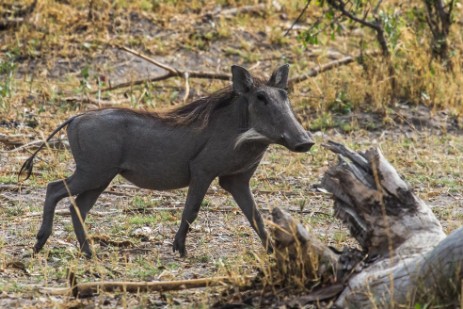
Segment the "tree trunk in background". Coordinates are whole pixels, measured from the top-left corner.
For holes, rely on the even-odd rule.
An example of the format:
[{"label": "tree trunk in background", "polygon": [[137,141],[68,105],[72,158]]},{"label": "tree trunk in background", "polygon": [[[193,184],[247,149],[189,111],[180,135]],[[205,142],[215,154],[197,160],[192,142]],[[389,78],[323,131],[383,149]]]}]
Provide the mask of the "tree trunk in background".
[{"label": "tree trunk in background", "polygon": [[450,71],[452,70],[452,64],[450,60],[448,36],[450,31],[450,27],[452,23],[452,12],[455,4],[455,0],[450,0],[447,5],[441,0],[423,0],[426,8],[426,20],[430,29],[432,34],[431,49],[432,58],[440,60],[443,65]]},{"label": "tree trunk in background", "polygon": [[[446,237],[439,222],[426,204],[413,194],[407,183],[403,181],[391,164],[385,159],[379,149],[371,149],[363,153],[356,153],[337,143],[329,142],[325,147],[339,155],[339,163],[328,170],[322,180],[322,186],[333,195],[335,216],[346,224],[351,234],[359,243],[361,250],[351,249],[336,253],[307,232],[288,215],[279,209],[275,209],[272,214],[275,225],[274,233],[279,268],[284,269],[291,268],[292,273],[297,273],[295,268],[299,267],[299,273],[312,280],[319,280],[326,289],[313,292],[301,299],[301,304],[330,298],[334,300],[335,305],[342,308],[390,308],[402,306],[412,307],[416,304],[429,304],[452,308],[460,304],[461,281],[463,270],[463,229],[461,228]],[[285,258],[278,257],[283,254]]]}]

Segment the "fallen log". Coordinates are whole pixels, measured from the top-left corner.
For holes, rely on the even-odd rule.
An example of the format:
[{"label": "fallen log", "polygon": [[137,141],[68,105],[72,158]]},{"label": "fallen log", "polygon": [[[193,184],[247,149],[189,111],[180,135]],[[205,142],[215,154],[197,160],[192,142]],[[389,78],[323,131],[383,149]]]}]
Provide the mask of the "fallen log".
[{"label": "fallen log", "polygon": [[[358,242],[360,249],[352,248],[338,252],[323,244],[289,216],[279,209],[273,210],[274,231],[277,265],[283,274],[290,266],[292,273],[300,273],[318,280],[322,289],[314,289],[315,284],[309,285],[310,293],[297,299],[299,305],[331,299],[336,308],[412,308],[417,304],[450,308],[461,306],[460,302],[463,273],[463,227],[446,236],[439,222],[427,205],[415,195],[409,185],[402,179],[394,168],[377,148],[358,153],[354,152],[340,144],[330,142],[324,147],[338,154],[339,162],[325,173],[320,185],[333,195],[335,216],[346,224],[351,234]],[[289,252],[298,252],[298,258],[286,258],[278,257]],[[299,281],[289,283],[297,287]]]}]

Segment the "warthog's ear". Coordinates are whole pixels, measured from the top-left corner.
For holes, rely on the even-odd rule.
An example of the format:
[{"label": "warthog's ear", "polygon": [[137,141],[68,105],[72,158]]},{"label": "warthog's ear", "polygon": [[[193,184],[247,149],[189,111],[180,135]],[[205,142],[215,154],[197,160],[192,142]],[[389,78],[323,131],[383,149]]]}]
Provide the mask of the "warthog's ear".
[{"label": "warthog's ear", "polygon": [[232,73],[232,77],[233,89],[236,93],[241,94],[247,93],[249,91],[254,87],[254,82],[252,77],[250,73],[244,68],[239,66],[233,65],[231,68]]},{"label": "warthog's ear", "polygon": [[274,71],[270,79],[268,84],[272,86],[284,89],[287,89],[288,85],[289,65],[290,64],[285,64]]}]

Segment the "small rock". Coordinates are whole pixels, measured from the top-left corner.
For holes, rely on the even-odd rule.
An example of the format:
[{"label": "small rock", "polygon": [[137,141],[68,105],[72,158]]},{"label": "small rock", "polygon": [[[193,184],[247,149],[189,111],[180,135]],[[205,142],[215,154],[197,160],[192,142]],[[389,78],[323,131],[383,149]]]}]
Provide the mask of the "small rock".
[{"label": "small rock", "polygon": [[153,230],[149,227],[145,226],[145,227],[138,228],[134,230],[131,234],[132,237],[140,238],[143,241],[148,241],[153,233]]},{"label": "small rock", "polygon": [[272,4],[275,9],[275,11],[279,12],[280,11],[282,10],[282,6],[279,1],[275,0],[273,0],[272,3]]}]

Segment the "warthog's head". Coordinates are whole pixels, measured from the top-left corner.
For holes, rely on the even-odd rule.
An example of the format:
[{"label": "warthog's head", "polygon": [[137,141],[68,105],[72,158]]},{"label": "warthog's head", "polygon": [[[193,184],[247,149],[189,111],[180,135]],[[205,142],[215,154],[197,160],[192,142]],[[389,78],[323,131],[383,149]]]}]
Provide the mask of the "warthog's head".
[{"label": "warthog's head", "polygon": [[232,66],[232,75],[233,89],[241,98],[240,104],[244,104],[244,111],[242,117],[246,117],[246,125],[245,130],[238,138],[235,145],[238,147],[243,143],[250,141],[257,141],[270,144],[274,143],[282,145],[286,147],[291,151],[304,152],[308,151],[314,143],[309,132],[305,131],[296,118],[292,110],[286,89],[288,80],[289,65],[283,65],[274,71],[269,81],[265,84],[257,83],[246,69],[238,66]]}]

